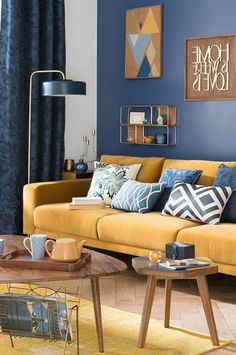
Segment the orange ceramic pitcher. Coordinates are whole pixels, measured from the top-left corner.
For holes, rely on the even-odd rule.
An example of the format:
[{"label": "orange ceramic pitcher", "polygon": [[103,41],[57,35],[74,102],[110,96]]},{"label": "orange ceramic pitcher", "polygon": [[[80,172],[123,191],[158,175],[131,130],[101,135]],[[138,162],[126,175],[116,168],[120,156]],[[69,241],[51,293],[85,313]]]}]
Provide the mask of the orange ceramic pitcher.
[{"label": "orange ceramic pitcher", "polygon": [[[45,249],[50,258],[56,261],[69,262],[73,262],[79,259],[80,259],[81,255],[82,247],[86,240],[84,240],[78,243],[75,239],[69,238],[60,238],[55,241],[51,240],[48,240],[45,245]],[[51,242],[53,247],[52,252],[48,251],[48,246]]]}]

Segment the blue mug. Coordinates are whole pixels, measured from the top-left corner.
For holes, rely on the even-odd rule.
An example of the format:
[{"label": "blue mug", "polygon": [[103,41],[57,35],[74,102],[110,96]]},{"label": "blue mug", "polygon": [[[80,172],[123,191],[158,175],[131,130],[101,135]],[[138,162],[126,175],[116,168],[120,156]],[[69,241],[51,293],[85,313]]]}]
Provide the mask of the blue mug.
[{"label": "blue mug", "polygon": [[[47,240],[47,235],[43,234],[31,234],[30,237],[26,237],[23,242],[24,245],[31,255],[33,260],[40,260],[44,259],[45,253],[45,244]],[[26,244],[30,243],[29,244],[29,245]]]}]

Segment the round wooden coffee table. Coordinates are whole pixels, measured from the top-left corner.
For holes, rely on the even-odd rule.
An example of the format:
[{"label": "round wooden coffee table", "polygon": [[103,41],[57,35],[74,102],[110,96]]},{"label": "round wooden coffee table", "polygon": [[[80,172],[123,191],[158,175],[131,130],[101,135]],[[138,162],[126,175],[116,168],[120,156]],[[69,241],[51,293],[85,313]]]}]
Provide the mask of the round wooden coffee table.
[{"label": "round wooden coffee table", "polygon": [[216,327],[207,284],[206,275],[214,274],[218,272],[218,266],[205,257],[201,259],[209,261],[209,266],[204,266],[182,270],[175,270],[159,269],[154,266],[149,268],[150,263],[148,257],[137,257],[132,259],[132,264],[137,273],[139,274],[148,276],[147,282],[146,293],[144,302],[141,322],[137,347],[144,347],[150,318],[155,291],[158,279],[165,279],[165,308],[164,327],[168,328],[170,319],[170,310],[171,296],[172,280],[177,279],[196,279],[205,314],[209,330],[213,345],[217,346],[219,343]]},{"label": "round wooden coffee table", "polygon": [[[103,333],[102,326],[101,305],[100,301],[99,280],[100,277],[116,274],[126,270],[127,268],[125,263],[113,257],[97,252],[90,250],[85,250],[91,254],[91,263],[85,265],[80,270],[71,272],[59,271],[40,270],[5,268],[0,267],[0,283],[4,284],[11,283],[31,283],[55,281],[64,281],[77,279],[90,278],[96,326],[99,348],[99,352],[104,352]],[[24,236],[8,235],[1,235],[0,238],[4,240],[4,254],[17,249],[24,249],[23,242]]]}]

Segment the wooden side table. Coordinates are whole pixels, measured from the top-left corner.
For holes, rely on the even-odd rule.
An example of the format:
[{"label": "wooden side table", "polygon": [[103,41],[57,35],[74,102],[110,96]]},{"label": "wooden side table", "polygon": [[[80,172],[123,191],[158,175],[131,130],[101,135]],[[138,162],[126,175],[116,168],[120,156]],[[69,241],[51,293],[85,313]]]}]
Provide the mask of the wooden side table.
[{"label": "wooden side table", "polygon": [[63,171],[62,174],[62,180],[73,180],[77,179],[92,178],[93,174],[93,171],[87,171],[83,173],[82,172],[78,173],[79,172],[73,172]]},{"label": "wooden side table", "polygon": [[132,259],[132,264],[137,273],[148,276],[145,298],[143,307],[142,316],[137,346],[140,348],[144,348],[148,328],[157,281],[157,279],[165,279],[165,306],[164,327],[168,328],[170,320],[170,312],[171,296],[172,280],[177,279],[196,279],[206,318],[212,342],[213,345],[218,346],[219,342],[214,317],[207,284],[206,275],[214,274],[218,272],[218,266],[210,261],[208,258],[203,258],[211,263],[209,266],[195,268],[191,268],[186,270],[171,270],[159,269],[155,266],[148,268],[149,262],[148,257],[137,257]]}]

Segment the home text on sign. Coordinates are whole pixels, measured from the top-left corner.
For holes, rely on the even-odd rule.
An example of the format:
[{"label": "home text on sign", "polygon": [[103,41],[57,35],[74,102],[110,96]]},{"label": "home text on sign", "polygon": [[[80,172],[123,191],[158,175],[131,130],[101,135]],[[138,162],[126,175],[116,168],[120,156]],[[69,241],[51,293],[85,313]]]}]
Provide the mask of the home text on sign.
[{"label": "home text on sign", "polygon": [[208,46],[204,53],[200,46],[192,46],[192,53],[194,57],[192,62],[194,79],[192,88],[195,92],[204,91],[211,91],[216,90],[221,91],[229,89],[229,62],[230,46],[227,42],[224,47],[223,43],[219,45],[215,44]]}]

